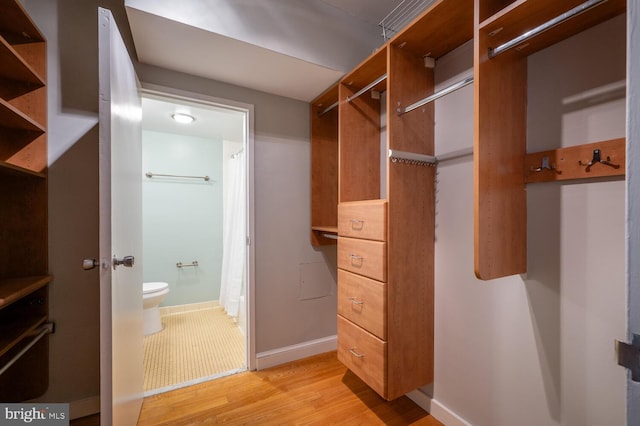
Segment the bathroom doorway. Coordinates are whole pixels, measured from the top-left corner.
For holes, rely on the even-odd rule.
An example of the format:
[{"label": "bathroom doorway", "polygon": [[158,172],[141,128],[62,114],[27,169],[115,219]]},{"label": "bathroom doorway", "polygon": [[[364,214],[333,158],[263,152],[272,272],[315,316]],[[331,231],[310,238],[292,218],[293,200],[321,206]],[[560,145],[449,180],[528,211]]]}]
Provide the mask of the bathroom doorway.
[{"label": "bathroom doorway", "polygon": [[[251,106],[197,96],[146,90],[142,95],[143,280],[145,284],[144,393],[148,396],[251,369],[255,357],[251,337],[252,247],[249,243],[252,229],[252,143]],[[164,294],[152,299],[152,287],[158,288],[158,283],[166,283]],[[156,327],[147,323],[153,315],[160,316]],[[159,300],[159,304],[152,307],[148,300]]]}]

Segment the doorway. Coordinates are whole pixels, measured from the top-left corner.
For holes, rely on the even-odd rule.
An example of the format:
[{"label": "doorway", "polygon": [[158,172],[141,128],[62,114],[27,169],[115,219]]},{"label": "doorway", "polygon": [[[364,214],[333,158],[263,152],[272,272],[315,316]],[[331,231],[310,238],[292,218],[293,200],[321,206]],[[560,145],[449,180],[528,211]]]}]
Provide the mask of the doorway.
[{"label": "doorway", "polygon": [[145,324],[144,351],[144,395],[148,396],[247,370],[252,367],[251,321],[252,256],[250,242],[252,217],[251,186],[252,167],[251,108],[215,99],[201,99],[145,89],[142,94],[142,170],[144,320]]}]

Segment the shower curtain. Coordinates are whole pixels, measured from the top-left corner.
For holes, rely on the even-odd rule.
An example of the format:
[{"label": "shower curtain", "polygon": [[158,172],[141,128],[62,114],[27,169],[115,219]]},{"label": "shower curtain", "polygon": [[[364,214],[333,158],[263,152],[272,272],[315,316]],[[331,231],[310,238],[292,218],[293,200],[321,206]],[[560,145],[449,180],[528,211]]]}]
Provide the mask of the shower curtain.
[{"label": "shower curtain", "polygon": [[228,184],[223,206],[223,250],[220,297],[219,302],[229,316],[237,317],[240,309],[240,302],[244,288],[246,249],[246,230],[245,165],[244,154],[242,151],[231,156],[228,162]]}]

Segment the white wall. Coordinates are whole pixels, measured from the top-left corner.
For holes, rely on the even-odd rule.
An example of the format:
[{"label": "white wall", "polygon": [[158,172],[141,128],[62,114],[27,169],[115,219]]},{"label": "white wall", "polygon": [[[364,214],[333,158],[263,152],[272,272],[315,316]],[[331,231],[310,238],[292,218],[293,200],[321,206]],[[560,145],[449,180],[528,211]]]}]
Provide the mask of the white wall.
[{"label": "white wall", "polygon": [[[478,281],[473,274],[473,169],[471,156],[438,165],[436,232],[436,275],[435,382],[422,391],[433,396],[434,413],[450,411],[473,425],[621,425],[625,423],[625,372],[615,362],[613,340],[625,337],[625,184],[623,180],[558,184],[550,183],[528,185],[528,271],[526,276],[515,276],[489,281]],[[562,107],[562,98],[624,78],[624,16],[529,57],[528,148],[531,152],[625,136],[624,99],[617,98],[591,105]],[[436,155],[473,145],[473,89],[469,86],[436,102]],[[441,60],[435,70],[439,85],[444,86],[471,72],[473,57],[471,44]]]},{"label": "white wall", "polygon": [[[214,138],[205,139],[183,135],[143,130],[142,135],[143,162],[142,167],[143,173],[169,174],[193,176],[209,176],[210,180],[154,177],[141,176],[143,197],[143,282],[161,281],[169,283],[169,293],[160,306],[171,306],[218,300],[220,293],[223,246],[223,142]],[[177,268],[176,263],[190,264],[196,260],[199,266]]]}]

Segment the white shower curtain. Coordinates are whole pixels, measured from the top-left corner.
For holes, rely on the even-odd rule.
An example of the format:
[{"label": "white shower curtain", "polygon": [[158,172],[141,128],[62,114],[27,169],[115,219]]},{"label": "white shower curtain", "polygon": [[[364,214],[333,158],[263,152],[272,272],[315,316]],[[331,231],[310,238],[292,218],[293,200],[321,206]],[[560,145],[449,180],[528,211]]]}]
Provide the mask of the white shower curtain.
[{"label": "white shower curtain", "polygon": [[246,233],[245,162],[245,154],[241,151],[230,158],[228,162],[228,183],[223,206],[223,253],[221,279],[221,286],[219,302],[229,316],[237,317],[240,309],[240,302],[244,288],[246,249]]}]

